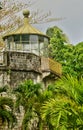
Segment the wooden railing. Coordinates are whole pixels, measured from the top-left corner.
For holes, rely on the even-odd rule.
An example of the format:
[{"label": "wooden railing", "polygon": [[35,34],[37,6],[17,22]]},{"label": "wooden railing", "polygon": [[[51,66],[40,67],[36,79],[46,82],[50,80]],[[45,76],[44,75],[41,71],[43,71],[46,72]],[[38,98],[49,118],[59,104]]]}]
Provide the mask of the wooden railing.
[{"label": "wooden railing", "polygon": [[60,63],[53,60],[49,58],[48,61],[49,59],[49,66],[50,70],[57,74],[62,75],[62,67]]},{"label": "wooden railing", "polygon": [[49,58],[42,57],[41,60],[41,67],[42,71],[48,71],[49,72],[50,71],[58,75],[59,76],[63,75],[62,74],[62,68],[61,64]]}]

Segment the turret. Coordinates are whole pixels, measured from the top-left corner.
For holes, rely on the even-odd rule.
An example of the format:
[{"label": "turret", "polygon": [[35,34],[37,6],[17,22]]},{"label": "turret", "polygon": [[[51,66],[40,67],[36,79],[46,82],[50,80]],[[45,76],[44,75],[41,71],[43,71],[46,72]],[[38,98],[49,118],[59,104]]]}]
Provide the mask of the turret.
[{"label": "turret", "polygon": [[5,40],[6,46],[6,50],[11,51],[21,51],[29,53],[33,53],[39,56],[46,56],[47,58],[48,54],[48,48],[47,50],[49,42],[49,37],[44,34],[35,28],[31,26],[31,24],[29,22],[29,18],[30,12],[26,10],[24,12],[23,10],[24,20],[24,24],[16,30],[9,33],[4,36],[3,39]]},{"label": "turret", "polygon": [[49,58],[48,53],[49,37],[40,31],[35,28],[29,23],[30,17],[29,18],[30,12],[26,10],[24,12],[23,10],[24,20],[24,24],[16,29],[12,31],[11,31],[5,35],[3,37],[5,43],[5,47],[0,57],[1,61],[0,63],[1,65],[0,69],[1,77],[1,84],[4,85],[16,86],[21,82],[28,79],[31,79],[35,82],[33,83],[41,82],[45,84],[47,87],[47,83],[48,84],[55,81],[58,77],[60,77],[62,73],[61,64]]}]

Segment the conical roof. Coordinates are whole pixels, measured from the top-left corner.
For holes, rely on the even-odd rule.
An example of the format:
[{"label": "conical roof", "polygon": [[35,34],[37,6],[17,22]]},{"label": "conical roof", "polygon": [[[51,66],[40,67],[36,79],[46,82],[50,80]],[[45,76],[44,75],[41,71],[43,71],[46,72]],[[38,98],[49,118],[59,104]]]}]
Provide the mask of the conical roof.
[{"label": "conical roof", "polygon": [[43,35],[47,37],[47,36],[40,31],[38,30],[29,23],[29,10],[28,12],[27,10],[23,12],[24,18],[24,24],[17,29],[8,33],[7,34],[3,36],[3,38],[11,35],[25,34],[32,34]]}]

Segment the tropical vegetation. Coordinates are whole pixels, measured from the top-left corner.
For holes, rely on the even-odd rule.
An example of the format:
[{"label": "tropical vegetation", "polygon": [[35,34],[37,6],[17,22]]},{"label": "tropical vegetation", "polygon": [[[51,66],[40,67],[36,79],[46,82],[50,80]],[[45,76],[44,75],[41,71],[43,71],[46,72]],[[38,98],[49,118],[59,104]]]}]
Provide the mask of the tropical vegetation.
[{"label": "tropical vegetation", "polygon": [[42,95],[43,89],[41,85],[39,84],[34,84],[32,80],[28,80],[28,82],[26,79],[26,81],[20,84],[19,85],[14,91],[17,98],[16,103],[16,109],[19,110],[19,106],[23,106],[24,110],[24,116],[22,124],[22,128],[23,130],[27,130],[31,127],[35,130],[37,126],[39,129],[41,126],[41,119],[42,121],[40,114],[40,107],[43,100],[42,99]]},{"label": "tropical vegetation", "polygon": [[82,130],[83,128],[83,95],[82,97],[83,93],[83,84],[82,80],[79,80],[73,77],[68,75],[67,77],[63,77],[63,78],[58,80],[55,84],[50,87],[52,87],[54,88],[53,93],[54,97],[53,97],[46,101],[45,102],[42,107],[41,110],[42,119],[45,121],[46,121],[47,125],[49,129],[50,130]]},{"label": "tropical vegetation", "polygon": [[[22,106],[24,111],[24,114],[21,129],[24,130],[83,130],[83,42],[81,42],[75,45],[70,44],[70,42],[68,38],[61,29],[55,26],[54,27],[48,28],[46,34],[50,37],[49,52],[49,56],[51,57],[62,64],[63,75],[62,75],[61,79],[57,80],[54,84],[51,84],[46,87],[43,85],[38,83],[34,84],[32,80],[27,80],[22,83],[19,83],[19,85],[11,91],[11,95],[13,95],[12,97],[8,96],[9,89],[6,88],[8,87],[0,87],[0,129],[2,128],[2,124],[4,127],[6,123],[7,127],[8,125],[8,129],[12,129],[16,123],[16,118],[17,118],[14,113],[16,110],[17,114],[22,112],[20,108],[20,106]],[[12,9],[11,15],[12,14],[13,20],[16,16],[15,17],[15,13],[21,10],[22,4],[18,3],[18,5],[12,4],[11,9],[10,7],[9,9],[7,4],[8,0],[2,2],[5,8],[4,9],[6,10],[0,10],[0,17],[2,20],[8,15],[10,20],[11,18],[9,14]],[[11,24],[6,26],[5,25],[0,25],[1,32],[5,31],[6,29],[10,27],[10,30],[13,25],[11,20]],[[20,19],[15,18],[18,21],[14,21],[15,25],[16,23],[20,24]],[[46,14],[41,17],[40,22],[46,15],[46,19],[49,14]],[[4,91],[7,95],[5,97],[4,95]],[[36,16],[39,15],[37,14],[39,13],[35,12]],[[28,5],[23,5],[23,7],[25,6],[26,7]],[[15,96],[15,100],[13,99]],[[5,127],[3,129],[5,130]],[[7,11],[6,9],[7,6]]]},{"label": "tropical vegetation", "polygon": [[70,44],[68,39],[66,35],[67,34],[64,34],[62,30],[55,26],[51,28],[48,28],[47,30],[47,34],[50,38],[50,43],[49,47],[50,51],[49,55],[55,60],[61,63],[62,64],[63,74],[64,75],[69,74],[75,77],[79,77],[77,78],[83,77],[83,42],[76,44],[77,45]]},{"label": "tropical vegetation", "polygon": [[[9,96],[4,96],[5,93],[3,92],[6,92],[6,88],[5,87],[1,87],[3,88],[0,88],[0,128],[1,130],[1,126],[4,130],[5,128],[6,124],[8,128],[13,128],[16,123],[17,122],[16,117],[14,113],[14,103],[13,99],[8,97]],[[4,127],[2,127],[3,125]]]}]

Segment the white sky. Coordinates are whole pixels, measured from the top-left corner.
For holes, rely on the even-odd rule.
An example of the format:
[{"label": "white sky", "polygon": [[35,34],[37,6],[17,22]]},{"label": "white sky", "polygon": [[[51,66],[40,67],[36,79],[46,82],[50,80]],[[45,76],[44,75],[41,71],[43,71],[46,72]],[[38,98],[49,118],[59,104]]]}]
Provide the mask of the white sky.
[{"label": "white sky", "polygon": [[46,29],[44,28],[55,25],[59,27],[66,33],[69,38],[71,43],[75,44],[76,43],[80,43],[78,42],[83,41],[83,0],[37,0],[37,3],[35,5],[36,8],[39,8],[44,11],[48,11],[51,10],[53,17],[63,17],[63,18],[65,17],[66,19],[60,21],[56,21],[51,23],[48,23],[44,25],[41,25],[41,27],[42,31]]},{"label": "white sky", "polygon": [[[33,25],[35,26],[40,29],[40,30],[45,32],[45,31],[48,27],[57,26],[62,29],[64,33],[66,33],[69,38],[70,42],[74,44],[78,43],[82,41],[83,41],[83,0],[35,0],[36,1],[34,5],[28,8],[31,10],[35,10],[39,9],[43,11],[44,12],[52,11],[50,12],[52,12],[52,16],[50,17],[61,18],[59,17],[64,18],[64,17],[67,18],[60,21],[57,21],[49,23],[41,24],[37,25]],[[18,1],[22,1],[26,2],[30,0],[27,0],[20,0]],[[31,1],[35,1],[33,0],[31,0]],[[0,0],[1,1],[3,0]]]}]

